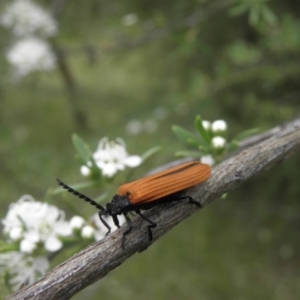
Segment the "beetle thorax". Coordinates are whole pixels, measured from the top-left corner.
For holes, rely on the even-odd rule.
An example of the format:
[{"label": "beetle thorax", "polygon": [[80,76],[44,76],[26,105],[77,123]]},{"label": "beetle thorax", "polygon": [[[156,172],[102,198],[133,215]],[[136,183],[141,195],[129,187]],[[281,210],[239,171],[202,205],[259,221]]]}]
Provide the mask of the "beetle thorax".
[{"label": "beetle thorax", "polygon": [[107,211],[111,214],[123,214],[126,209],[127,206],[130,205],[128,198],[125,196],[115,195],[110,203],[107,204]]}]

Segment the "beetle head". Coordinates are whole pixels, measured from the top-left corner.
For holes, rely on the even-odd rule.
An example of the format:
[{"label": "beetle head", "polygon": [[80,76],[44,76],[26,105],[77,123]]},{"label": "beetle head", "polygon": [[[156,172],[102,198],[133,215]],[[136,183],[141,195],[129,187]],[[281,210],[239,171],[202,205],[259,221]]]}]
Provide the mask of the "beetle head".
[{"label": "beetle head", "polygon": [[125,196],[121,196],[117,194],[118,195],[115,195],[110,203],[107,203],[106,208],[107,211],[111,216],[116,215],[123,214],[126,209],[127,206],[130,205],[128,198]]}]

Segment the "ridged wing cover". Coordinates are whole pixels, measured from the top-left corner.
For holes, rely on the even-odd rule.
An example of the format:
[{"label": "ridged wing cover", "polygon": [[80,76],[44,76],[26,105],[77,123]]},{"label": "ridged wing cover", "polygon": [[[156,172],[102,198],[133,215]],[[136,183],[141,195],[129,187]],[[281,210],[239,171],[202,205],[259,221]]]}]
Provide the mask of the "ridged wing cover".
[{"label": "ridged wing cover", "polygon": [[168,175],[171,173],[175,172],[179,172],[194,165],[197,165],[201,162],[190,162],[182,164],[169,168],[165,170],[152,175],[150,175],[140,179],[124,184],[119,187],[118,194],[122,196],[125,196],[126,194],[130,189],[132,187],[138,183],[140,184],[144,182],[147,182],[153,179],[157,179],[163,176]]},{"label": "ridged wing cover", "polygon": [[118,194],[122,196],[128,195],[130,203],[135,204],[140,204],[154,201],[196,185],[206,180],[210,176],[211,170],[209,165],[203,164],[198,161],[190,162],[179,165],[153,175],[122,185],[119,189]]}]

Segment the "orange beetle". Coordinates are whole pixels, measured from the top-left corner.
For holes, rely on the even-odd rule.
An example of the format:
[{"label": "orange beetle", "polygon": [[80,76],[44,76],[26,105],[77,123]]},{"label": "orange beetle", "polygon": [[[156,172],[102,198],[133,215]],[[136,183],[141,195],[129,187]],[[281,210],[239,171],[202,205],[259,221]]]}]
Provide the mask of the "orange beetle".
[{"label": "orange beetle", "polygon": [[149,240],[153,239],[152,230],[157,224],[153,221],[145,217],[140,210],[147,210],[154,206],[164,202],[188,199],[190,203],[194,203],[200,206],[199,202],[193,200],[189,195],[181,196],[173,195],[203,182],[208,179],[211,173],[211,169],[209,165],[203,164],[198,161],[194,161],[179,165],[135,181],[122,185],[110,203],[107,203],[105,208],[88,197],[76,191],[58,179],[56,180],[60,186],[99,209],[99,218],[108,230],[106,236],[111,232],[111,228],[103,217],[108,215],[112,217],[115,225],[119,228],[118,216],[123,214],[129,227],[123,234],[124,238],[133,228],[132,222],[128,216],[128,212],[134,212],[140,216],[149,223],[148,228]]}]

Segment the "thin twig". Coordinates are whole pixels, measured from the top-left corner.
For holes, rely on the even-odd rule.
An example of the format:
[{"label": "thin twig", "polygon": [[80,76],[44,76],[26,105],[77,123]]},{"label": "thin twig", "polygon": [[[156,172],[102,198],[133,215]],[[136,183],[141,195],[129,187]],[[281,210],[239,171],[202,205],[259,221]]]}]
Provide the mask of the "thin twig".
[{"label": "thin twig", "polygon": [[[68,299],[81,290],[104,276],[134,254],[144,250],[176,225],[192,214],[199,210],[196,206],[181,202],[173,202],[160,205],[146,212],[145,216],[156,221],[158,226],[153,231],[153,241],[149,243],[145,222],[139,218],[133,220],[134,229],[126,238],[125,250],[121,248],[122,234],[127,228],[126,224],[109,236],[93,244],[57,267],[31,286],[24,288],[6,299],[14,300],[21,299]],[[187,190],[188,194],[202,203],[203,208],[224,194],[236,188],[242,183],[256,174],[274,166],[286,159],[300,149],[300,118],[280,128],[278,132],[267,139],[257,143],[237,154],[229,158],[214,168],[211,177],[204,183]]]}]

